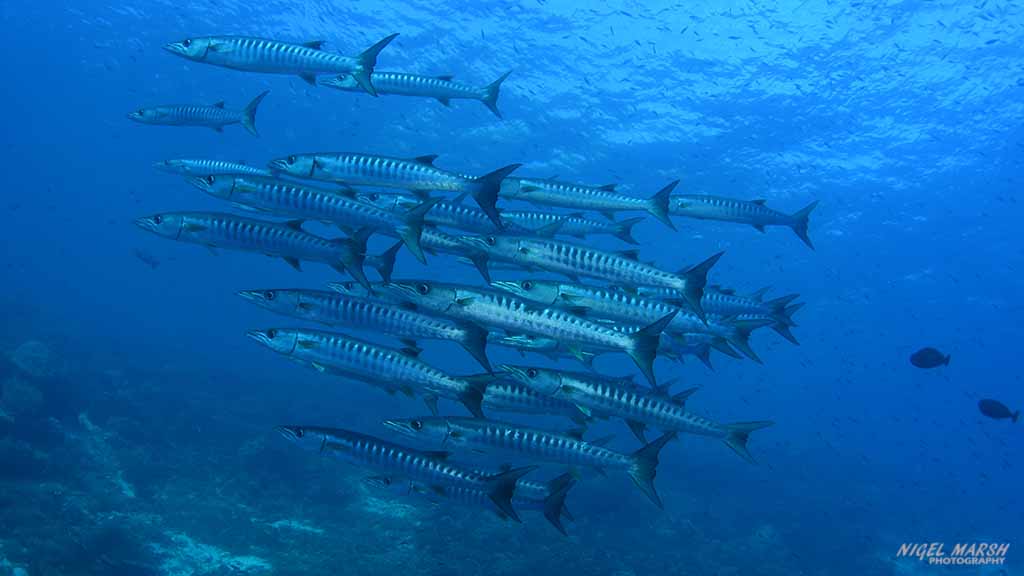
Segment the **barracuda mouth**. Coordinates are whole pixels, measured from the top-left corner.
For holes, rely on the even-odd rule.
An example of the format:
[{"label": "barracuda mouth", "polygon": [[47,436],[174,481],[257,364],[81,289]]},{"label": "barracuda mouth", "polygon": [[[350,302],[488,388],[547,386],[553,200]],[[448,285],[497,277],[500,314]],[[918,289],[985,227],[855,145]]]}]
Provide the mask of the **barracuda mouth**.
[{"label": "barracuda mouth", "polygon": [[274,171],[284,172],[288,172],[288,165],[286,161],[282,159],[271,160],[268,164],[269,168]]},{"label": "barracuda mouth", "polygon": [[498,367],[500,371],[523,383],[529,382],[530,379],[527,375],[526,369],[512,365],[505,365],[503,364]]},{"label": "barracuda mouth", "polygon": [[522,293],[519,286],[519,282],[513,281],[495,281],[490,283],[491,286],[502,290],[516,294]]},{"label": "barracuda mouth", "polygon": [[[241,297],[249,301],[260,303],[267,299],[263,296],[266,291],[260,290],[241,290],[236,293]],[[257,331],[251,331],[246,334],[252,337],[252,333]]]},{"label": "barracuda mouth", "polygon": [[299,432],[302,428],[293,426],[277,426],[273,429],[284,438],[289,441],[294,442],[298,442],[301,437]]},{"label": "barracuda mouth", "polygon": [[486,251],[491,247],[484,238],[472,236],[461,236],[456,238],[457,242],[466,246],[479,249]]},{"label": "barracuda mouth", "polygon": [[188,183],[201,190],[210,193],[211,189],[205,177],[197,176],[188,176],[184,178]]}]

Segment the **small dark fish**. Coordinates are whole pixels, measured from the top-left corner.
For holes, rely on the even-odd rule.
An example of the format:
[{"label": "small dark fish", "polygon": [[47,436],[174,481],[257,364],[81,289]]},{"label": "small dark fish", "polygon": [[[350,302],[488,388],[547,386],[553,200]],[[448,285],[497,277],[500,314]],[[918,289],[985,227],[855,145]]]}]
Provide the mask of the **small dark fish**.
[{"label": "small dark fish", "polygon": [[156,258],[150,254],[139,249],[135,249],[133,253],[135,257],[153,269],[157,269],[160,265],[160,261]]},{"label": "small dark fish", "polygon": [[913,365],[919,368],[926,369],[935,368],[944,365],[948,365],[950,360],[950,355],[945,355],[935,348],[927,347],[919,350],[910,356],[910,360]]},{"label": "small dark fish", "polygon": [[981,399],[978,405],[982,414],[994,419],[1004,419],[1009,418],[1015,423],[1018,421],[1021,411],[1011,412],[1009,408],[999,401],[992,399]]}]

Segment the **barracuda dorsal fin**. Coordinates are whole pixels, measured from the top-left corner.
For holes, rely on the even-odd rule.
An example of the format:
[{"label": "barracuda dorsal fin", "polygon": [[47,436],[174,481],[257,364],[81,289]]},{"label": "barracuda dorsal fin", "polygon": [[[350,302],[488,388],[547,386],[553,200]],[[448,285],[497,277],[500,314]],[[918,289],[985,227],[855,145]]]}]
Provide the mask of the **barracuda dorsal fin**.
[{"label": "barracuda dorsal fin", "polygon": [[302,46],[313,49],[318,50],[322,49],[322,47],[325,42],[324,40],[315,40],[301,43]]},{"label": "barracuda dorsal fin", "polygon": [[223,109],[225,106],[225,102],[223,101],[219,101],[211,105],[213,106],[211,107]]},{"label": "barracuda dorsal fin", "polygon": [[618,255],[627,259],[635,261],[639,261],[639,250],[635,249],[630,249],[617,252]]},{"label": "barracuda dorsal fin", "polygon": [[286,262],[293,268],[297,271],[302,271],[301,264],[300,260],[296,258],[292,257],[283,257],[284,261]]},{"label": "barracuda dorsal fin", "polygon": [[421,164],[429,166],[434,166],[433,162],[438,158],[438,154],[429,154],[410,158],[411,161]]},{"label": "barracuda dorsal fin", "polygon": [[418,358],[423,349],[416,347],[405,347],[398,350],[401,354],[411,358]]},{"label": "barracuda dorsal fin", "polygon": [[576,440],[583,441],[584,436],[586,429],[584,428],[573,428],[565,431],[565,435],[570,437]]},{"label": "barracuda dorsal fin", "polygon": [[607,184],[596,187],[600,190],[610,191],[614,191],[616,189],[617,185],[618,184],[611,183],[613,184]]},{"label": "barracuda dorsal fin", "polygon": [[750,201],[751,203],[763,206],[767,205],[766,204],[766,200],[764,199],[755,199]]},{"label": "barracuda dorsal fin", "polygon": [[454,76],[452,75],[439,75],[435,78],[445,81],[449,82],[453,80]]},{"label": "barracuda dorsal fin", "polygon": [[695,392],[700,388],[698,387],[694,387],[686,390],[681,391],[675,395],[671,396],[671,400],[676,404],[680,406],[685,406],[686,400]]},{"label": "barracuda dorsal fin", "polygon": [[752,299],[759,301],[763,301],[764,296],[771,290],[771,286],[766,286],[756,291],[749,296]]},{"label": "barracuda dorsal fin", "polygon": [[450,457],[451,453],[447,451],[421,451],[422,455],[437,460],[446,460]]},{"label": "barracuda dorsal fin", "polygon": [[595,445],[600,447],[604,447],[608,444],[614,439],[615,435],[609,435],[602,437],[588,441],[589,444]]},{"label": "barracuda dorsal fin", "polygon": [[284,222],[284,225],[294,230],[302,232],[304,231],[302,227],[305,221],[301,219],[294,219],[296,220],[291,220]]}]

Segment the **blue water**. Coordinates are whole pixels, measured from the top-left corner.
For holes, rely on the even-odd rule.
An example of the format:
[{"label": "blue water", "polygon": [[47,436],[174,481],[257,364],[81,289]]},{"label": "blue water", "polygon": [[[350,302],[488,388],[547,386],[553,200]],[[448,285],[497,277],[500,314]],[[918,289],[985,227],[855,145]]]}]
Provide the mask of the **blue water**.
[{"label": "blue water", "polygon": [[[1015,410],[1024,405],[1019,368],[1023,252],[1019,231],[1024,108],[1024,6],[1011,1],[870,3],[829,1],[644,3],[272,2],[30,3],[17,0],[0,5],[6,46],[2,61],[4,270],[0,419],[0,572],[39,574],[462,574],[856,574],[1021,573],[1024,518],[1021,425],[982,417],[976,401],[996,397]],[[421,403],[305,370],[250,342],[245,330],[295,324],[234,296],[242,288],[321,286],[339,274],[313,262],[298,273],[279,260],[170,242],[135,228],[134,218],[160,211],[230,209],[151,164],[183,155],[261,164],[288,153],[337,150],[404,156],[440,154],[437,165],[473,175],[521,161],[517,174],[605,185],[645,197],[677,177],[682,192],[765,199],[787,213],[818,199],[810,227],[813,252],[788,231],[676,218],[677,234],[650,218],[636,229],[643,257],[673,271],[725,249],[711,280],[747,293],[770,284],[774,294],[801,293],[797,348],[765,330],[752,337],[764,366],[715,355],[713,373],[691,358],[682,366],[658,360],[658,377],[700,387],[690,407],[721,421],[772,419],[776,425],[751,436],[752,466],[715,441],[691,436],[666,448],[656,481],[666,509],[658,511],[621,474],[583,477],[568,499],[576,519],[563,539],[537,514],[524,514],[524,525],[502,522],[486,511],[367,492],[358,469],[299,452],[271,432],[281,422],[332,425],[385,435],[381,418],[425,413]],[[329,49],[352,55],[393,31],[402,35],[381,54],[377,69],[448,75],[482,86],[512,68],[499,100],[504,122],[475,102],[368,96],[311,87],[296,77],[243,73],[185,61],[159,49],[164,43],[199,34],[246,34],[295,41],[327,39]],[[258,114],[259,139],[232,125],[224,130],[136,125],[124,115],[144,105],[226,103],[236,109],[269,88]],[[903,542],[1010,542],[1005,566],[937,567],[895,555]],[[422,266],[402,250],[395,275],[478,283],[476,272],[441,254]],[[480,370],[456,345],[427,343],[423,359],[458,375]],[[909,365],[908,356],[921,346],[936,346],[952,356],[949,366],[926,372]],[[635,450],[635,441],[620,422],[595,424],[593,436],[615,433],[614,448]],[[603,373],[635,373],[627,357],[614,354],[597,362]],[[492,350],[492,362],[522,361],[515,353]],[[160,263],[153,269],[134,256],[138,250]]]}]

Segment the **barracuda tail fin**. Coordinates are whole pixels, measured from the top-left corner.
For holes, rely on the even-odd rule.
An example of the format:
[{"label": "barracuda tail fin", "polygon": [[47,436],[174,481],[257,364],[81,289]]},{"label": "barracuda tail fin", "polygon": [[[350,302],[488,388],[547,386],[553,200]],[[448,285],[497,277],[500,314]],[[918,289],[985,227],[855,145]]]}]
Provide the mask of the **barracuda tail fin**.
[{"label": "barracuda tail fin", "polygon": [[460,323],[459,326],[463,331],[463,335],[458,342],[480,365],[490,373],[494,373],[486,353],[487,330],[476,324],[472,323]]},{"label": "barracuda tail fin", "polygon": [[516,521],[521,523],[521,520],[512,506],[511,502],[518,480],[539,467],[534,465],[509,470],[502,473],[491,476],[487,479],[488,487],[488,495],[499,511]]},{"label": "barracuda tail fin", "polygon": [[795,345],[799,346],[800,344],[791,331],[789,326],[785,324],[777,322],[777,323],[771,325],[771,328],[777,333],[788,341]]},{"label": "barracuda tail fin", "polygon": [[1020,412],[1018,409],[1012,416],[1012,421],[1013,423],[1017,423],[1019,419],[1020,413]]},{"label": "barracuda tail fin", "polygon": [[466,380],[468,383],[467,389],[460,394],[459,399],[474,417],[481,419],[486,419],[482,409],[483,396],[487,386],[487,381],[483,379],[478,379],[470,378]]},{"label": "barracuda tail fin", "polygon": [[632,237],[632,227],[645,219],[642,217],[638,217],[636,218],[626,219],[615,223],[615,230],[613,233],[614,236],[627,243],[635,245],[640,244]]},{"label": "barracuda tail fin", "polygon": [[353,77],[363,90],[372,95],[377,97],[377,93],[371,81],[371,76],[374,70],[377,58],[381,50],[400,34],[396,33],[384,38],[361,53],[356,59],[359,64],[358,68],[351,72]]},{"label": "barracuda tail fin", "polygon": [[633,344],[627,352],[632,358],[647,380],[652,386],[656,384],[656,379],[654,374],[653,365],[659,347],[661,333],[671,322],[679,310],[675,310],[632,335]]},{"label": "barracuda tail fin", "polygon": [[683,298],[687,305],[687,307],[700,317],[702,321],[706,321],[706,317],[701,302],[704,293],[704,289],[707,284],[707,275],[709,271],[718,261],[724,253],[724,251],[715,254],[704,261],[687,269],[683,270],[677,273],[685,280],[685,287],[682,291]]},{"label": "barracuda tail fin", "polygon": [[742,355],[735,351],[729,344],[727,340],[721,337],[716,337],[708,343],[711,347],[723,354],[736,359],[741,359]]},{"label": "barracuda tail fin", "polygon": [[794,232],[812,251],[814,247],[808,235],[808,229],[809,215],[817,205],[819,201],[815,200],[804,208],[792,214],[790,225]]},{"label": "barracuda tail fin", "polygon": [[709,344],[705,344],[696,349],[694,354],[708,369],[714,371],[714,367],[711,362],[710,353],[711,347]]},{"label": "barracuda tail fin", "polygon": [[802,307],[802,304],[798,304],[790,310],[788,308],[793,300],[799,297],[799,294],[792,294],[770,300],[764,303],[771,310],[771,314],[776,317],[779,322],[791,326],[795,326],[791,318],[792,313]]},{"label": "barracuda tail fin", "polygon": [[670,194],[678,184],[680,180],[676,180],[667,185],[648,200],[647,207],[647,211],[675,232],[676,228],[669,216],[669,208]]},{"label": "barracuda tail fin", "polygon": [[756,463],[747,449],[746,443],[751,432],[773,425],[774,421],[754,421],[752,422],[740,422],[722,425],[728,432],[723,441],[740,456],[745,460],[751,463]]},{"label": "barracuda tail fin", "polygon": [[240,122],[245,129],[253,135],[258,137],[259,135],[256,128],[256,112],[259,105],[264,98],[269,93],[269,89],[255,97],[243,110],[241,115]]},{"label": "barracuda tail fin", "polygon": [[749,358],[759,364],[764,364],[756,353],[751,347],[749,343],[749,338],[754,329],[774,324],[772,320],[768,318],[758,318],[760,319],[740,320],[732,320],[728,321],[731,327],[730,333],[727,338],[729,343]]},{"label": "barracuda tail fin", "polygon": [[566,474],[551,481],[549,485],[549,495],[545,498],[543,512],[546,519],[564,536],[568,536],[567,532],[561,522],[561,517],[566,514],[564,504],[568,491],[576,484],[576,479],[570,474]]},{"label": "barracuda tail fin", "polygon": [[429,199],[410,209],[404,216],[402,225],[398,226],[396,230],[402,240],[416,259],[423,264],[427,263],[420,243],[424,222],[425,215],[438,203],[443,199],[435,198]]},{"label": "barracuda tail fin", "polygon": [[384,252],[370,260],[371,265],[376,269],[382,280],[386,283],[390,283],[391,278],[395,265],[397,254],[403,244],[400,240]]},{"label": "barracuda tail fin", "polygon": [[474,179],[470,194],[495,226],[500,230],[504,228],[499,215],[496,205],[501,184],[505,177],[521,166],[521,164],[511,164]]},{"label": "barracuda tail fin", "polygon": [[369,229],[363,228],[355,232],[351,237],[338,239],[333,241],[336,245],[343,246],[342,254],[338,261],[331,264],[332,268],[340,272],[346,273],[372,293],[372,289],[363,269],[368,240],[373,231]]},{"label": "barracuda tail fin", "polygon": [[480,101],[489,108],[499,119],[503,118],[497,106],[497,100],[499,96],[499,90],[502,83],[513,72],[510,70],[483,89],[483,93]]},{"label": "barracuda tail fin", "polygon": [[668,432],[632,454],[633,462],[628,472],[633,481],[656,506],[663,509],[663,504],[654,486],[653,482],[656,476],[656,470],[659,463],[659,454],[661,450],[668,442],[676,437],[676,432]]}]

